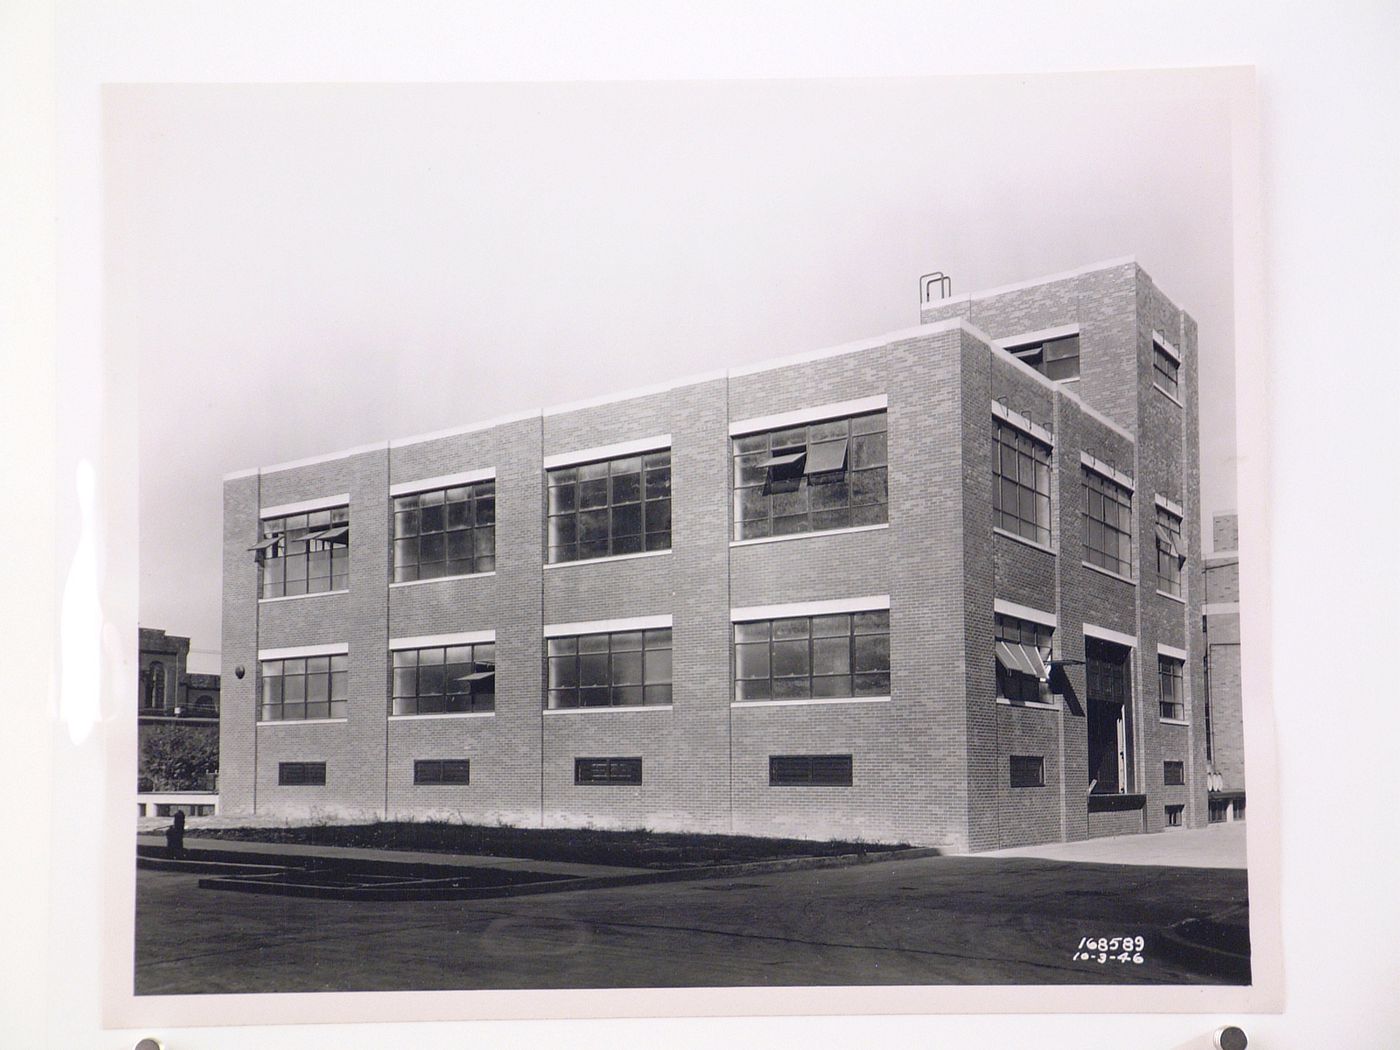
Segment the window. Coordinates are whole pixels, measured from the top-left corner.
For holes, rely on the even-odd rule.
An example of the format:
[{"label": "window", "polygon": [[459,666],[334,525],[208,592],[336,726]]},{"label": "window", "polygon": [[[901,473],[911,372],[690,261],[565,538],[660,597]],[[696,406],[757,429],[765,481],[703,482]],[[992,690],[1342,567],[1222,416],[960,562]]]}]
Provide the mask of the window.
[{"label": "window", "polygon": [[326,782],[326,762],[280,762],[278,768],[278,786],[324,786]]},{"label": "window", "polygon": [[734,623],[736,701],[844,698],[890,695],[889,611],[881,610]]},{"label": "window", "polygon": [[1158,659],[1159,677],[1159,706],[1161,718],[1184,722],[1186,715],[1184,700],[1184,664],[1181,660],[1159,655]]},{"label": "window", "polygon": [[1045,785],[1043,756],[1028,756],[1010,755],[1009,763],[1010,786],[1014,788],[1041,787]]},{"label": "window", "polygon": [[550,564],[671,549],[671,451],[665,450],[641,455],[548,470],[548,560]]},{"label": "window", "polygon": [[495,661],[495,642],[476,643],[393,650],[392,655],[392,696],[390,712],[394,715],[445,714],[494,711]]},{"label": "window", "polygon": [[1185,561],[1184,546],[1182,538],[1182,518],[1158,505],[1156,509],[1156,522],[1155,527],[1157,559],[1158,590],[1177,597],[1182,595],[1182,569]]},{"label": "window", "polygon": [[996,419],[995,426],[993,506],[995,526],[1046,546],[1050,545],[1050,475],[1051,449],[1040,441]]},{"label": "window", "polygon": [[1053,380],[1065,380],[1078,379],[1080,375],[1080,356],[1079,335],[1076,333],[1053,339],[1006,348],[1017,358]]},{"label": "window", "polygon": [[145,709],[150,710],[163,710],[165,706],[165,692],[166,682],[165,665],[160,661],[154,661],[148,666],[145,687]]},{"label": "window", "polygon": [[414,760],[414,785],[469,785],[470,762],[466,759],[433,759],[431,760]]},{"label": "window", "polygon": [[1176,805],[1170,805],[1165,807],[1165,823],[1167,827],[1181,827],[1184,805],[1178,804]]},{"label": "window", "polygon": [[735,437],[732,444],[733,458],[735,540],[787,535],[885,523],[888,519],[886,412],[877,412],[797,426],[781,430]]},{"label": "window", "polygon": [[1208,823],[1220,823],[1226,821],[1231,809],[1230,800],[1213,797],[1208,800]]},{"label": "window", "polygon": [[841,786],[848,787],[853,785],[853,759],[851,755],[802,755],[798,756],[769,756],[769,786]]},{"label": "window", "polygon": [[1132,494],[1130,490],[1086,467],[1083,471],[1084,513],[1084,541],[1085,559],[1088,563],[1125,577],[1132,577],[1131,508]]},{"label": "window", "polygon": [[1041,702],[1048,699],[1048,664],[1051,654],[1052,628],[1031,621],[998,614],[995,618],[995,639],[997,696],[1015,702]]},{"label": "window", "polygon": [[1168,761],[1163,762],[1163,781],[1165,786],[1185,786],[1185,780],[1184,761]]},{"label": "window", "polygon": [[548,638],[548,705],[552,709],[628,706],[670,705],[672,701],[672,631],[668,628]]},{"label": "window", "polygon": [[348,587],[349,563],[349,507],[342,506],[305,513],[262,519],[260,541],[253,549],[261,567],[261,599],[342,590]]},{"label": "window", "polygon": [[632,758],[575,758],[575,785],[642,785],[642,759],[638,757]]},{"label": "window", "polygon": [[488,572],[495,569],[495,483],[495,479],[394,497],[393,558],[395,583]]},{"label": "window", "polygon": [[1174,398],[1179,397],[1179,360],[1174,351],[1159,337],[1154,334],[1153,343],[1153,353],[1154,383]]},{"label": "window", "polygon": [[261,660],[261,721],[288,721],[346,717],[348,655],[336,654]]}]

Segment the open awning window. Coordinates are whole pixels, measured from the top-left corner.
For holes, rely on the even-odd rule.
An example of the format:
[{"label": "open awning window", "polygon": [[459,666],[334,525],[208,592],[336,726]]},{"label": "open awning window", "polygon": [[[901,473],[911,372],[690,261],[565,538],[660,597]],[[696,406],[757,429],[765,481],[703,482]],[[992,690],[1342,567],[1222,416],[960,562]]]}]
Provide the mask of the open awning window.
[{"label": "open awning window", "polygon": [[310,533],[301,538],[308,541],[315,540],[327,542],[346,542],[345,537],[348,537],[349,525],[338,525],[330,528]]},{"label": "open awning window", "polygon": [[262,539],[252,547],[248,548],[248,550],[259,554],[263,554],[280,543],[283,537],[280,534]]},{"label": "open awning window", "polygon": [[477,671],[454,679],[459,682],[474,682],[481,681],[495,676],[495,670],[487,670],[485,671]]},{"label": "open awning window", "polygon": [[1048,680],[1049,673],[1039,650],[1034,646],[1029,646],[1014,642],[998,641],[995,648],[997,661],[1008,671],[1028,675],[1042,681]]},{"label": "open awning window", "polygon": [[822,442],[812,445],[807,452],[804,469],[804,474],[810,477],[814,475],[830,475],[845,471],[849,439],[844,437],[838,440]]},{"label": "open awning window", "polygon": [[1162,549],[1177,560],[1184,562],[1186,556],[1181,550],[1176,537],[1166,526],[1159,523],[1155,526],[1158,542]]},{"label": "open awning window", "polygon": [[808,453],[806,448],[772,455],[764,465],[766,469],[765,494],[783,493],[796,491],[803,476],[804,466]]}]

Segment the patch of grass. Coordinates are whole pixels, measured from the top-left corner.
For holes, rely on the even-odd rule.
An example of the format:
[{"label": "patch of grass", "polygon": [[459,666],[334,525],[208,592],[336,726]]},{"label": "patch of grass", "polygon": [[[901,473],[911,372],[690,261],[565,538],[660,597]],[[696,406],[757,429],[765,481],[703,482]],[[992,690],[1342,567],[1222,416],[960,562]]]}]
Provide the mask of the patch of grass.
[{"label": "patch of grass", "polygon": [[202,828],[196,834],[202,838],[506,857],[629,867],[673,868],[722,865],[790,858],[884,852],[905,847],[901,844],[882,844],[859,841],[818,841],[745,836],[667,833],[644,830],[561,829],[524,828],[424,821],[282,827]]}]

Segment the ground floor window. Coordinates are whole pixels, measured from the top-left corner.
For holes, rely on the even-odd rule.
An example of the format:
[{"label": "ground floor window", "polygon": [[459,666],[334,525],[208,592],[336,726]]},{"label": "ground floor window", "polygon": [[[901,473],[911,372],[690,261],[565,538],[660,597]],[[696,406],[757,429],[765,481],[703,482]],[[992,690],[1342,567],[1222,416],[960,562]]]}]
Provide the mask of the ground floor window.
[{"label": "ground floor window", "polygon": [[611,757],[607,758],[575,758],[575,785],[640,785],[642,781],[642,759],[638,757]]},{"label": "ground floor window", "polygon": [[997,697],[1017,702],[1043,702],[1049,699],[1049,661],[1051,657],[1052,627],[998,613],[995,617],[995,648]]},{"label": "ground floor window", "polygon": [[769,786],[853,786],[853,759],[851,755],[800,755],[796,756],[769,756]]},{"label": "ground floor window", "polygon": [[488,712],[494,710],[495,666],[495,642],[397,650],[393,651],[391,715]]},{"label": "ground floor window", "polygon": [[470,780],[470,764],[468,759],[430,759],[414,761],[414,785],[467,785]]},{"label": "ground floor window", "polygon": [[326,771],[327,767],[325,762],[281,762],[278,768],[278,782],[280,786],[324,786],[326,782]]},{"label": "ground floor window", "polygon": [[668,705],[672,703],[672,630],[666,628],[552,637],[547,640],[548,707],[552,709]]},{"label": "ground floor window", "polygon": [[1184,761],[1164,761],[1164,786],[1183,786],[1185,782]]},{"label": "ground floor window", "polygon": [[1044,761],[1043,756],[1023,756],[1013,755],[1009,757],[1010,786],[1014,788],[1029,787],[1041,787],[1045,785]]},{"label": "ground floor window", "polygon": [[890,696],[890,622],[888,609],[734,623],[736,701]]},{"label": "ground floor window", "polygon": [[1167,827],[1178,827],[1182,826],[1182,817],[1184,809],[1184,805],[1169,805],[1165,807],[1165,823]]}]

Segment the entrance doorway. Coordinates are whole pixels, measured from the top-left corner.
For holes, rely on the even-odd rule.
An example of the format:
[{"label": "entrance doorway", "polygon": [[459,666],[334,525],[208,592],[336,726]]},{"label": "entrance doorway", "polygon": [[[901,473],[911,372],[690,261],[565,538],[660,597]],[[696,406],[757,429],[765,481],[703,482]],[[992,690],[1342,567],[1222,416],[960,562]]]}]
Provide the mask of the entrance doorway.
[{"label": "entrance doorway", "polygon": [[1085,642],[1087,693],[1088,776],[1090,794],[1119,794],[1132,791],[1128,717],[1131,709],[1131,648],[1086,636]]}]

